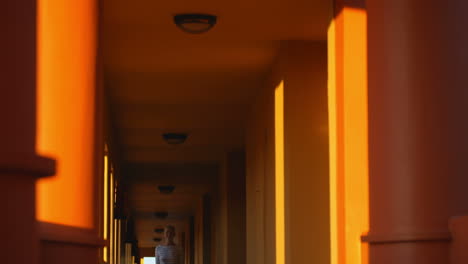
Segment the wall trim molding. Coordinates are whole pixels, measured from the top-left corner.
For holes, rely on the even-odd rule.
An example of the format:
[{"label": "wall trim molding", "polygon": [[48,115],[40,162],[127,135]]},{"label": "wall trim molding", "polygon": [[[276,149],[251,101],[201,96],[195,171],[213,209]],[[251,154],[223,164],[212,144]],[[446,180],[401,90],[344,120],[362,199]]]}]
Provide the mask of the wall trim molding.
[{"label": "wall trim molding", "polygon": [[34,176],[38,178],[50,176],[55,174],[56,163],[53,159],[36,155],[35,153],[0,153],[0,175],[5,174],[5,173],[11,175],[11,174],[28,176]]},{"label": "wall trim molding", "polygon": [[373,244],[405,243],[430,242],[450,242],[452,239],[451,233],[447,231],[437,231],[435,232],[421,232],[391,233],[372,233],[365,235],[361,236],[361,241],[366,243]]},{"label": "wall trim molding", "polygon": [[64,244],[78,245],[90,247],[103,247],[108,245],[107,241],[100,238],[96,231],[92,229],[87,229],[44,222],[37,221],[39,237],[41,242],[52,242]]}]

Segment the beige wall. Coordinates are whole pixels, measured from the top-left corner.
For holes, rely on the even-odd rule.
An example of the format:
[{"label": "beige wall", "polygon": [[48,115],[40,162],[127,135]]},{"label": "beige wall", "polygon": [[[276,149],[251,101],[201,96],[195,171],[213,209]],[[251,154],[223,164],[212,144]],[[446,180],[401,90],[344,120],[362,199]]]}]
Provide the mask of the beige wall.
[{"label": "beige wall", "polygon": [[275,263],[275,158],[274,88],[283,80],[284,84],[284,145],[285,187],[286,263],[330,263],[329,214],[328,158],[327,89],[327,58],[326,43],[295,41],[283,43],[281,51],[265,86],[252,107],[247,134],[247,264]]}]

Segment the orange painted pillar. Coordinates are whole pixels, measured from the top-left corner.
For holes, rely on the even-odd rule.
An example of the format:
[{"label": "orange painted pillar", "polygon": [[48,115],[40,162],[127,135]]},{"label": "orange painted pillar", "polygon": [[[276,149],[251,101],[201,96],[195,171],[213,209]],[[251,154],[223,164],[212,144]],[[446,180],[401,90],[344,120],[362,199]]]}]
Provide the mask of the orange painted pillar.
[{"label": "orange painted pillar", "polygon": [[330,162],[330,175],[329,180],[330,186],[331,264],[367,264],[367,244],[362,244],[359,238],[369,230],[368,166],[368,146],[367,69],[367,16],[364,0],[334,0],[334,18],[328,29],[328,98]]},{"label": "orange painted pillar", "polygon": [[431,0],[367,0],[368,22],[369,155],[370,191],[370,233],[362,239],[369,243],[369,260],[371,264],[404,263],[416,264],[449,263],[451,240],[448,224],[451,216],[468,214],[468,161],[468,123],[467,119],[468,93],[467,85],[468,81],[468,36],[464,27],[468,24],[468,2],[464,0],[441,1]]},{"label": "orange painted pillar", "polygon": [[32,264],[37,263],[38,251],[38,240],[35,217],[35,182],[38,177],[52,175],[55,167],[54,161],[37,155],[35,150],[36,128],[36,0],[20,0],[18,1],[3,1],[0,16],[2,39],[0,43],[0,79],[2,83],[0,89],[0,200],[3,201],[2,212],[0,219],[0,233],[3,237],[0,241],[0,259],[4,263]]}]

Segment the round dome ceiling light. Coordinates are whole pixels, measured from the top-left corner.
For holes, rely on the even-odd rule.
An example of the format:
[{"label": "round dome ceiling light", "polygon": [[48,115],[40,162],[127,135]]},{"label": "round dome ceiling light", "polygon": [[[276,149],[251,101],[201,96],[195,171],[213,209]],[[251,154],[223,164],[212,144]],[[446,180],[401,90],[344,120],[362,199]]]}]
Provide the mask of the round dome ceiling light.
[{"label": "round dome ceiling light", "polygon": [[217,17],[213,15],[203,14],[179,14],[174,16],[174,23],[181,29],[185,32],[193,34],[200,34],[208,31],[215,25],[217,21]]},{"label": "round dome ceiling light", "polygon": [[185,142],[188,136],[188,134],[184,133],[165,133],[161,135],[163,138],[168,144],[175,145],[181,144]]},{"label": "round dome ceiling light", "polygon": [[163,194],[170,194],[174,191],[175,187],[174,185],[159,185],[158,187],[159,191]]},{"label": "round dome ceiling light", "polygon": [[169,213],[167,212],[155,212],[154,215],[156,218],[162,219],[166,219],[168,217]]}]

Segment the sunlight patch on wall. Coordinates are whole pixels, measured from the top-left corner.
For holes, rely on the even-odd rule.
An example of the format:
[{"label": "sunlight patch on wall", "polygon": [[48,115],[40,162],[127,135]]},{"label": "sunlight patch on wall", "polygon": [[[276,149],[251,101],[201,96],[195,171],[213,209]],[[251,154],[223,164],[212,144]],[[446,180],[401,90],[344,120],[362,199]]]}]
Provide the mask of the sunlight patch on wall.
[{"label": "sunlight patch on wall", "polygon": [[[103,197],[103,239],[107,241],[108,235],[108,211],[109,207],[108,200],[108,183],[109,179],[108,162],[109,162],[107,154],[105,155],[104,156],[104,172]],[[103,261],[107,263],[108,259],[108,248],[106,245],[103,249]]]},{"label": "sunlight patch on wall", "polygon": [[329,161],[330,169],[329,167],[330,207],[330,254],[331,254],[330,258],[331,264],[338,264],[338,246],[337,213],[338,209],[337,196],[337,118],[336,78],[336,56],[335,47],[336,43],[335,32],[335,20],[332,20],[328,30],[328,96],[329,130],[329,154],[330,156]]},{"label": "sunlight patch on wall", "polygon": [[328,39],[329,83],[328,87],[330,146],[330,177],[331,257],[331,264],[358,264],[367,263],[367,253],[365,245],[361,244],[360,237],[369,230],[368,155],[368,114],[367,91],[367,15],[364,9],[344,7],[335,17],[328,28]]},{"label": "sunlight patch on wall", "polygon": [[344,110],[345,174],[345,208],[350,208],[345,212],[346,222],[346,240],[347,250],[346,254],[347,264],[358,264],[367,263],[366,247],[361,243],[360,238],[363,234],[367,233],[369,228],[369,204],[368,149],[368,111],[367,68],[367,14],[365,10],[354,8],[344,8],[342,12],[344,17],[344,37],[346,41],[344,48],[344,61],[345,65],[344,78]]},{"label": "sunlight patch on wall", "polygon": [[108,237],[108,179],[109,174],[108,169],[108,157],[106,154],[104,157],[104,181],[103,192],[104,196],[103,198],[104,202],[103,207],[103,222],[104,220],[103,227],[103,238],[106,240]]},{"label": "sunlight patch on wall", "polygon": [[275,89],[275,190],[276,234],[276,264],[285,264],[285,203],[284,160],[284,82],[282,81]]},{"label": "sunlight patch on wall", "polygon": [[95,73],[96,44],[95,35],[96,27],[95,0],[68,1],[58,0],[38,0],[37,33],[37,141],[36,149],[39,155],[54,157],[57,161],[57,174],[53,177],[39,180],[37,186],[37,212],[36,216],[38,220],[51,223],[90,229],[95,227],[94,181],[95,177],[94,150]]}]

